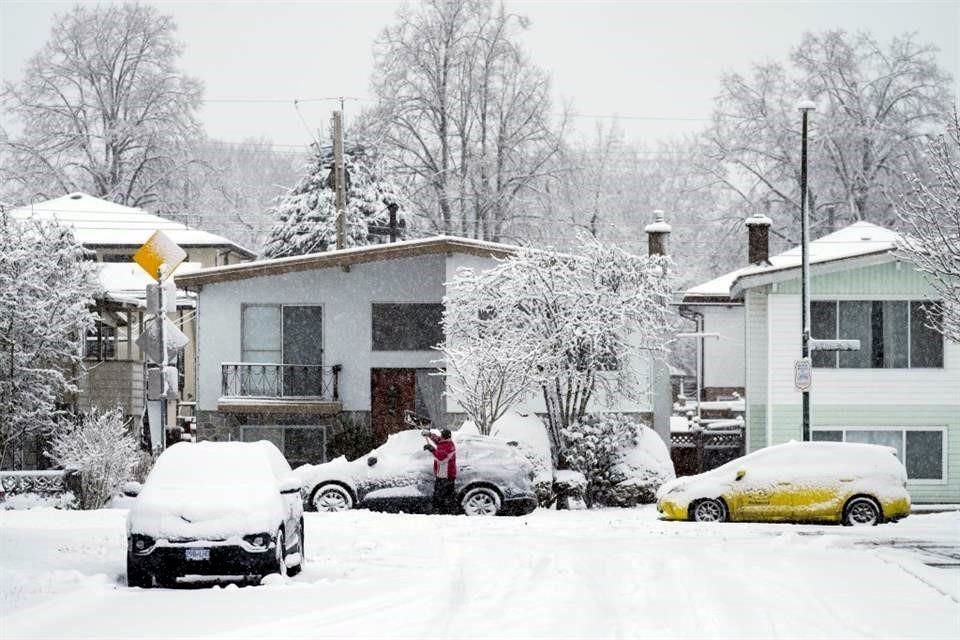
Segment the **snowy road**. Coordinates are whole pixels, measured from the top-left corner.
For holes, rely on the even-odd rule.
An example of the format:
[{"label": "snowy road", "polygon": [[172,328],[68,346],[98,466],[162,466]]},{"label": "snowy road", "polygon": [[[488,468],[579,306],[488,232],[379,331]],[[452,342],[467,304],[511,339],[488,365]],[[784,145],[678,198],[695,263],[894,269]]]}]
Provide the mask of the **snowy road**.
[{"label": "snowy road", "polygon": [[954,638],[960,626],[960,569],[926,567],[921,546],[960,549],[960,512],[912,516],[899,523],[863,530],[839,527],[741,524],[706,525],[657,521],[655,510],[651,508],[589,512],[539,511],[525,518],[476,519],[368,513],[307,514],[307,563],[301,576],[253,588],[231,587],[193,590],[133,590],[124,586],[124,510],[0,512],[0,614],[2,638],[336,638],[501,637],[854,638],[859,637]]}]

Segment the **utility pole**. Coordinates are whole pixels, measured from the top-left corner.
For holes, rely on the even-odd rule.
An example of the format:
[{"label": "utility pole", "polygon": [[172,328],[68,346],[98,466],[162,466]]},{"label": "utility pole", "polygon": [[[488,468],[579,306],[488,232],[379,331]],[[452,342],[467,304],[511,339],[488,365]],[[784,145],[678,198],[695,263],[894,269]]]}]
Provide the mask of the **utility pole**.
[{"label": "utility pole", "polygon": [[336,231],[336,249],[342,249],[346,247],[345,228],[345,191],[342,111],[333,111],[333,118],[334,175],[335,187]]},{"label": "utility pole", "polygon": [[[802,246],[801,275],[802,337],[802,360],[810,371],[810,299],[809,266],[809,230],[807,206],[807,158],[808,114],[816,109],[816,105],[811,101],[805,100],[796,105],[802,116],[801,161],[800,187],[801,191],[801,242]],[[802,441],[810,441],[810,394],[808,384],[802,393]]]}]

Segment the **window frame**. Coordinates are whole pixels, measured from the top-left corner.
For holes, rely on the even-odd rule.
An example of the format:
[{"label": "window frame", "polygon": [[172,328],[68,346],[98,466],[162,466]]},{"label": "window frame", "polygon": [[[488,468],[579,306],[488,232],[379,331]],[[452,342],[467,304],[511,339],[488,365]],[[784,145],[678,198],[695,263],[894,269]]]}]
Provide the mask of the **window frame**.
[{"label": "window frame", "polygon": [[847,442],[847,431],[901,431],[902,462],[906,469],[907,445],[907,432],[941,432],[941,479],[930,478],[914,479],[908,476],[907,481],[909,485],[920,485],[943,486],[949,484],[948,454],[949,448],[949,428],[941,425],[920,425],[904,426],[850,425],[846,426],[828,425],[811,426],[811,440],[813,440],[813,432],[822,431],[841,431],[841,442]]},{"label": "window frame", "polygon": [[[320,348],[323,355],[321,366],[326,362],[326,348],[325,350],[327,313],[323,303],[246,303],[241,303],[240,320],[241,324],[240,331],[240,362],[247,364],[286,364],[286,354],[284,350],[284,309],[288,307],[321,307],[321,323]],[[281,362],[275,363],[248,362],[244,357],[245,350],[244,339],[246,332],[245,310],[250,307],[273,308],[279,308],[279,349]],[[253,349],[252,351],[266,351]]]},{"label": "window frame", "polygon": [[[869,370],[887,370],[898,371],[914,369],[919,370],[943,370],[945,366],[945,347],[942,335],[940,336],[941,362],[940,367],[929,367],[913,366],[912,340],[913,336],[912,307],[913,303],[922,304],[936,301],[930,298],[918,298],[914,296],[886,296],[879,298],[872,296],[833,298],[827,297],[811,299],[811,303],[832,303],[834,307],[834,326],[833,335],[829,337],[811,335],[811,339],[838,339],[840,332],[840,302],[869,302],[873,303],[892,302],[905,302],[907,306],[906,359],[907,364],[903,367],[878,367],[872,366],[872,357],[870,367],[848,367],[840,366],[840,352],[829,352],[833,357],[833,365],[813,365],[815,369],[850,370],[862,371]],[[812,309],[810,322],[812,326]]]}]

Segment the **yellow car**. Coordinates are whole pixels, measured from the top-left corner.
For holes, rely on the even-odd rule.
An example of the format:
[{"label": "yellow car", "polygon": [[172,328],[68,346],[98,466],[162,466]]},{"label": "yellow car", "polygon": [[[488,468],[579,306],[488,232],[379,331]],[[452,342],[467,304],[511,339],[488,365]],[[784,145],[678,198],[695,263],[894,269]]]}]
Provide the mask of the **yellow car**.
[{"label": "yellow car", "polygon": [[706,522],[739,521],[840,522],[846,525],[873,525],[906,517],[910,511],[910,497],[906,490],[906,471],[892,447],[867,444],[835,442],[792,442],[765,448],[698,475],[677,478],[662,485],[657,494],[657,506],[662,519]]}]

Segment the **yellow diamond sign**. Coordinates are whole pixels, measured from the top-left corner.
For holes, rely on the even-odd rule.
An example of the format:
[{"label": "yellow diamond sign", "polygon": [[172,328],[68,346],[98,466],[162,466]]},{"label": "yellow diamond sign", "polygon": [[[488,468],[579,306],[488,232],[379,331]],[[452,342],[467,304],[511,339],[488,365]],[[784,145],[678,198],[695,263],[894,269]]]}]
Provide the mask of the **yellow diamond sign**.
[{"label": "yellow diamond sign", "polygon": [[[133,260],[155,279],[161,281],[168,277],[179,264],[185,260],[187,256],[186,252],[161,231],[157,230],[133,256]],[[161,274],[161,264],[165,268]]]}]

